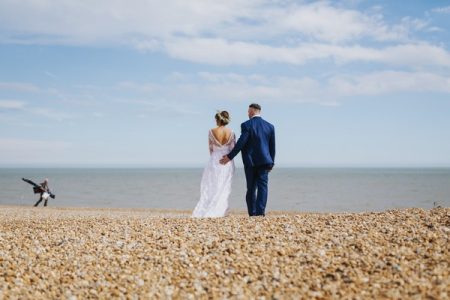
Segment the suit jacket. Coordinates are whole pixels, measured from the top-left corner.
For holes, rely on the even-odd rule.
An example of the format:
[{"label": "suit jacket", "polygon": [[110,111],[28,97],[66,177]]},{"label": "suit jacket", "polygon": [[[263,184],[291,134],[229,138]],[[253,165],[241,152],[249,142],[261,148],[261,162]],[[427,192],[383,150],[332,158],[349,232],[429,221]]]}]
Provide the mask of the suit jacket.
[{"label": "suit jacket", "polygon": [[229,159],[233,159],[242,150],[242,158],[245,167],[267,166],[269,168],[273,167],[275,159],[275,133],[274,126],[260,117],[256,116],[241,124],[241,135],[232,151],[227,155]]}]

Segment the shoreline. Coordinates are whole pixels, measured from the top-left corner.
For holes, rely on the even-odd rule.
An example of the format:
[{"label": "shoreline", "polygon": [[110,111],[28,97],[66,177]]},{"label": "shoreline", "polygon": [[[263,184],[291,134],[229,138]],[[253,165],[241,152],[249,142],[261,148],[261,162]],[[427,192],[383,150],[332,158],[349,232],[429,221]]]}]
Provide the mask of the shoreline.
[{"label": "shoreline", "polygon": [[[138,207],[114,207],[80,206],[58,206],[50,204],[46,208],[41,203],[38,207],[34,207],[30,204],[0,204],[0,211],[3,209],[27,209],[38,210],[43,209],[43,210],[66,211],[81,211],[79,212],[87,211],[110,212],[135,212],[153,214],[167,214],[190,215],[194,209],[174,209],[160,208]],[[445,207],[438,205],[435,207],[426,208],[420,207],[410,207],[392,208],[381,210],[353,211],[313,211],[291,210],[268,210],[265,216],[276,216],[285,215],[289,216],[294,215],[302,215],[306,214],[319,215],[346,215],[377,214],[396,211],[415,210],[424,210],[426,211],[436,209],[450,209],[450,207]],[[235,215],[244,215],[248,217],[247,211],[244,209],[231,209],[229,216],[223,217],[224,218]]]},{"label": "shoreline", "polygon": [[415,208],[362,213],[336,213],[272,212],[265,217],[248,217],[245,212],[234,212],[226,218],[202,219],[189,218],[190,211],[143,209],[74,208],[11,206],[0,205],[0,271],[0,298],[46,299],[51,298],[75,299],[96,298],[201,298],[305,298],[312,299],[333,298],[385,298],[396,299],[419,298],[444,299],[450,296],[450,257],[448,244],[450,239],[450,208],[442,207],[429,210]]}]

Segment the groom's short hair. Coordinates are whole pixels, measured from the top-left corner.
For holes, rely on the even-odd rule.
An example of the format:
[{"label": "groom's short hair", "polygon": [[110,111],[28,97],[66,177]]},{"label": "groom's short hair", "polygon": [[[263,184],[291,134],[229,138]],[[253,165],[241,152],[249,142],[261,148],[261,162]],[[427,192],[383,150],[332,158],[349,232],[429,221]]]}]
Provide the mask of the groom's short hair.
[{"label": "groom's short hair", "polygon": [[256,103],[253,103],[249,105],[249,107],[260,111],[261,110],[261,106],[260,105]]}]

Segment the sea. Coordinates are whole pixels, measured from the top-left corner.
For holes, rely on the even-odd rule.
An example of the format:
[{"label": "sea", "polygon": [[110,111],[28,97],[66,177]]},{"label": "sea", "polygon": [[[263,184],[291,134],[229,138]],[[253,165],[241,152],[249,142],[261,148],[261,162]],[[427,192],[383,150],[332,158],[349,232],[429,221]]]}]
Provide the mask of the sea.
[{"label": "sea", "polygon": [[[269,195],[267,211],[328,212],[356,212],[381,211],[393,209],[414,207],[428,209],[438,206],[450,207],[450,168],[276,168],[269,174]],[[20,205],[31,206],[38,200],[38,195],[33,194],[32,186],[22,180],[23,177],[39,183],[48,177],[50,188],[57,198],[49,200],[49,206],[58,207],[132,208],[142,208],[192,210],[198,201],[200,183],[203,170],[199,168],[184,168],[180,169],[170,168],[0,168],[0,205]],[[246,211],[244,169],[237,168],[233,181],[230,203],[231,209]]]}]

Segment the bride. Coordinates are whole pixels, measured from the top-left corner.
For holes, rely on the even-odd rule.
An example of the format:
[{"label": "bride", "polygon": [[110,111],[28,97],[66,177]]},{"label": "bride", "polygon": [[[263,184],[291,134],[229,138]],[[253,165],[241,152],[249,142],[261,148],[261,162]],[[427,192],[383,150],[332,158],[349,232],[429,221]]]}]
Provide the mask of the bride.
[{"label": "bride", "polygon": [[230,164],[222,165],[219,162],[221,158],[232,150],[236,142],[234,132],[225,126],[230,122],[230,117],[228,111],[220,111],[215,116],[217,127],[210,130],[208,136],[210,156],[209,161],[203,172],[200,191],[200,199],[192,213],[192,217],[200,218],[205,217],[222,217],[227,215],[229,211],[229,205],[228,200],[231,190],[232,177],[233,177],[235,166],[233,160]]}]

